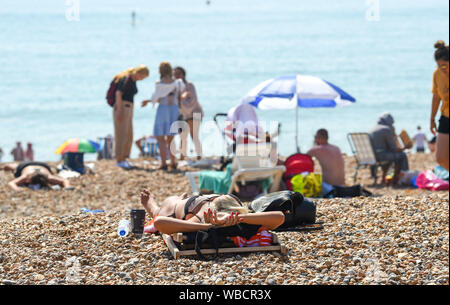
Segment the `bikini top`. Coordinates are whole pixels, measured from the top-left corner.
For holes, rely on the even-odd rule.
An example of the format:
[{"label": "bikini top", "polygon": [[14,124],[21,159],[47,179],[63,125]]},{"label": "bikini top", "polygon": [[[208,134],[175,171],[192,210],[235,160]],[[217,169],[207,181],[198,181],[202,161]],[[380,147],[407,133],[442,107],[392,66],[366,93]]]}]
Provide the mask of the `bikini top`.
[{"label": "bikini top", "polygon": [[52,171],[48,164],[47,164],[43,162],[31,161],[26,161],[28,162],[23,162],[18,165],[14,174],[15,178],[17,178],[21,176],[24,168],[30,166],[40,166],[46,168],[51,174],[52,172]]}]

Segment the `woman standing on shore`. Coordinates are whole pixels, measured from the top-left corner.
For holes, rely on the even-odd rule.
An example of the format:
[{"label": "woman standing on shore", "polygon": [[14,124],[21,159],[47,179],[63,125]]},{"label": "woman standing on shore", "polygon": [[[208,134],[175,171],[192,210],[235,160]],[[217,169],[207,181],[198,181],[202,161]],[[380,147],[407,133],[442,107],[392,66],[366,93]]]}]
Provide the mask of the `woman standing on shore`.
[{"label": "woman standing on shore", "polygon": [[185,89],[182,82],[174,80],[172,66],[167,62],[162,62],[159,67],[160,79],[156,84],[154,93],[151,100],[146,100],[141,103],[144,108],[149,102],[155,103],[159,103],[155,119],[153,135],[157,138],[161,160],[161,165],[159,169],[166,170],[168,167],[166,161],[168,152],[170,159],[170,167],[175,170],[177,166],[175,156],[170,148],[173,139],[176,134],[173,130],[171,131],[172,124],[178,120],[179,114],[178,106],[181,94]]},{"label": "woman standing on shore", "polygon": [[114,81],[116,83],[115,98],[115,102],[113,108],[114,128],[115,134],[114,143],[115,157],[117,162],[116,165],[125,169],[131,168],[131,164],[125,160],[130,157],[133,140],[133,127],[132,123],[133,115],[133,107],[134,97],[138,91],[136,84],[136,82],[144,79],[149,76],[149,70],[145,65],[141,65],[135,68],[131,68],[115,76]]},{"label": "woman standing on shore", "polygon": [[[439,165],[440,165],[449,171],[449,47],[444,41],[440,40],[435,45],[436,50],[434,55],[438,68],[434,71],[433,78],[433,86],[432,90],[433,94],[431,114],[430,123],[431,131],[435,136],[438,132],[436,144],[436,159]],[[436,126],[435,118],[439,108],[442,100],[441,115],[438,128]]]},{"label": "woman standing on shore", "polygon": [[[181,79],[185,85],[186,89],[181,96],[180,105],[179,109],[183,120],[186,121],[189,127],[190,134],[195,146],[195,150],[197,155],[197,160],[201,160],[202,152],[201,144],[199,138],[199,132],[201,120],[204,114],[201,106],[198,101],[195,87],[192,82],[186,81],[186,72],[184,68],[180,67],[176,67],[174,71],[174,77],[177,79]],[[180,159],[183,160],[186,155],[187,145],[187,133],[184,131],[181,135],[181,155]]]}]

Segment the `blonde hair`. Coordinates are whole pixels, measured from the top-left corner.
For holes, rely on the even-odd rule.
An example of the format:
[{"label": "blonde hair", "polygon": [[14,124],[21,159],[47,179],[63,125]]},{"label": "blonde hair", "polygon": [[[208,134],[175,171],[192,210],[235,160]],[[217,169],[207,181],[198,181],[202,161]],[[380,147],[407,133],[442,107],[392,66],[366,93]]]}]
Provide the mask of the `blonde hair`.
[{"label": "blonde hair", "polygon": [[147,77],[149,76],[150,72],[147,66],[143,65],[139,65],[139,66],[134,68],[130,68],[118,74],[114,77],[114,81],[117,83],[121,78],[125,76],[129,76],[137,74]]},{"label": "blonde hair", "polygon": [[228,213],[237,212],[240,214],[248,214],[249,212],[247,206],[243,206],[234,198],[229,195],[223,195],[213,200],[210,205],[213,210],[217,212],[224,212]]},{"label": "blonde hair", "polygon": [[172,68],[169,62],[161,62],[159,67],[160,77],[162,78],[166,76],[172,77],[173,72],[172,69]]}]

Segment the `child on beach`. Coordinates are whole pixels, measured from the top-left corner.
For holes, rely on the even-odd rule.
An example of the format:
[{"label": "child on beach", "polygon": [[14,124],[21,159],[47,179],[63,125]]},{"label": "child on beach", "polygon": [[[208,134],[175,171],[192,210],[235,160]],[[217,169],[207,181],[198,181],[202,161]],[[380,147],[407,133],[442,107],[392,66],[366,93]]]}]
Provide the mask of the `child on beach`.
[{"label": "child on beach", "polygon": [[421,131],[421,126],[419,126],[417,127],[417,131],[414,135],[412,139],[413,139],[416,146],[416,152],[419,153],[424,153],[425,151],[425,143],[427,142],[427,138],[425,134]]}]

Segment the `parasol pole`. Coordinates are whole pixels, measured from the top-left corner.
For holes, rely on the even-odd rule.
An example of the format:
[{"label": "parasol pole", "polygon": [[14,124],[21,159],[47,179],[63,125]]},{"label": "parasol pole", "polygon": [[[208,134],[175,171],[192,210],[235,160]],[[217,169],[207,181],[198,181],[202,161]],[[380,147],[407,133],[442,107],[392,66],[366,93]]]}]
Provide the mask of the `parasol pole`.
[{"label": "parasol pole", "polygon": [[296,142],[296,145],[297,153],[300,153],[300,150],[298,142],[298,108],[299,108],[297,105],[296,110],[296,140],[295,138]]},{"label": "parasol pole", "polygon": [[297,95],[296,93],[294,97],[296,101],[295,105],[296,103],[296,139],[295,137],[296,147],[297,153],[300,153],[300,150],[298,142],[298,110],[299,106],[298,105],[298,100]]}]

